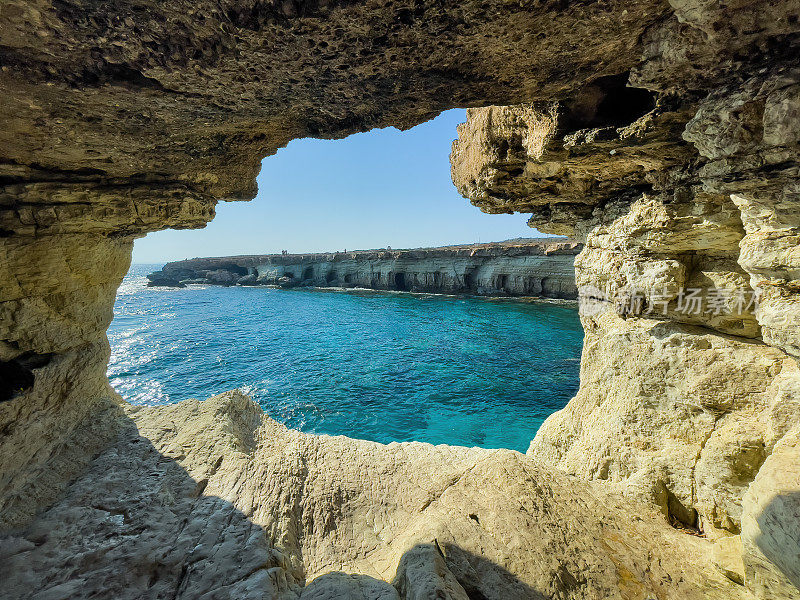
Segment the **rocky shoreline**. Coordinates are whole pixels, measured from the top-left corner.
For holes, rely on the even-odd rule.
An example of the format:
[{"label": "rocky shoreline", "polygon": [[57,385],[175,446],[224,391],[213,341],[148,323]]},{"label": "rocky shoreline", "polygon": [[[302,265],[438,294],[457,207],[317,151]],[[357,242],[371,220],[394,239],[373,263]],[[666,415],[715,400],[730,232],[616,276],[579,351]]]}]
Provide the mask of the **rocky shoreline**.
[{"label": "rocky shoreline", "polygon": [[563,238],[532,238],[493,243],[399,250],[384,249],[308,254],[280,254],[202,258],[167,263],[161,270],[148,275],[150,286],[182,287],[188,284],[233,285],[251,286],[262,285],[278,286],[282,288],[307,287],[331,287],[491,296],[535,296],[573,300],[578,298],[574,274],[574,259],[583,245]]}]

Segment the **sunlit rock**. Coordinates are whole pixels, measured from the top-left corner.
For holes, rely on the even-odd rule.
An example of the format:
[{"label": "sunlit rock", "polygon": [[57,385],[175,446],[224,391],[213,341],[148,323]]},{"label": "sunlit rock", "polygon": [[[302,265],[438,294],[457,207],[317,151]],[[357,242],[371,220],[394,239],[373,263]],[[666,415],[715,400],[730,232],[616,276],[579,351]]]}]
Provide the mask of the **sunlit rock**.
[{"label": "sunlit rock", "polygon": [[511,240],[507,242],[404,250],[385,249],[311,254],[284,254],[192,259],[166,264],[162,269],[147,276],[152,286],[183,286],[189,283],[205,283],[215,285],[278,285],[285,288],[303,286],[361,288],[383,290],[459,294],[535,296],[569,299],[577,299],[573,261],[582,246],[569,240],[544,238],[539,240]]}]

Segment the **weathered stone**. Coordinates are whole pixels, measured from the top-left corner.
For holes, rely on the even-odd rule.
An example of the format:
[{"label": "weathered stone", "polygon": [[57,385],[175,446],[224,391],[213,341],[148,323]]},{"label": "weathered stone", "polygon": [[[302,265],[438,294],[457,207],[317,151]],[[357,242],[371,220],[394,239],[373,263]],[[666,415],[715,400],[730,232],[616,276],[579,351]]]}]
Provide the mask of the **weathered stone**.
[{"label": "weathered stone", "polygon": [[742,540],[744,548],[745,584],[757,599],[789,600],[796,597],[800,586],[800,479],[797,468],[800,457],[800,430],[796,427],[782,438],[766,461],[744,497],[742,521]]},{"label": "weathered stone", "polygon": [[[797,256],[800,208],[796,94],[800,72],[782,55],[752,57],[757,67],[724,86],[696,96],[681,88],[689,80],[698,82],[704,68],[713,81],[734,64],[707,69],[705,49],[715,48],[719,57],[735,54],[752,32],[732,40],[719,32],[743,29],[745,22],[761,19],[742,4],[730,12],[712,3],[673,3],[680,28],[668,22],[647,32],[644,61],[633,70],[628,83],[652,90],[651,102],[634,90],[625,92],[607,80],[567,101],[470,110],[451,154],[453,180],[460,192],[486,212],[531,212],[530,224],[543,230],[571,235],[586,243],[575,264],[586,337],[582,362],[581,389],[567,407],[544,422],[528,453],[583,477],[605,480],[628,495],[650,499],[672,518],[714,537],[740,531],[743,496],[782,434],[800,419],[796,364],[800,311]],[[605,98],[625,107],[614,123],[598,121]],[[687,299],[692,289],[702,290],[701,307],[693,311]],[[533,137],[540,141],[534,149],[525,141]],[[789,25],[772,23],[772,31]]]},{"label": "weathered stone", "polygon": [[725,578],[710,562],[710,542],[677,532],[644,505],[616,497],[596,483],[577,481],[517,452],[408,443],[385,445],[343,437],[315,436],[292,431],[264,416],[259,407],[236,391],[201,402],[190,400],[172,406],[127,408],[128,417],[118,413],[120,438],[97,457],[54,506],[0,542],[3,552],[1,597],[18,598],[65,595],[112,595],[116,598],[169,597],[305,598],[403,599],[484,597],[488,600],[555,598],[588,600],[641,598],[746,600],[742,588]]},{"label": "weathered stone", "polygon": [[800,428],[796,427],[781,439],[751,485],[743,501],[742,538],[744,548],[745,584],[756,598],[766,600],[788,600],[797,598],[800,587],[800,474],[797,469],[800,462]]},{"label": "weathered stone", "polygon": [[467,593],[448,568],[444,556],[436,544],[418,545],[403,555],[398,566],[394,584],[404,599],[409,600],[469,600]]},{"label": "weathered stone", "polygon": [[759,343],[720,337],[707,331],[650,319],[623,319],[610,312],[584,318],[586,333],[581,372],[581,389],[566,408],[546,419],[531,445],[529,455],[587,478],[607,480],[629,494],[649,499],[659,505],[665,514],[676,508],[688,525],[700,525],[710,533],[715,527],[738,533],[741,497],[768,453],[761,413],[767,410],[770,394],[768,387],[787,359],[781,352]]},{"label": "weathered stone", "polygon": [[712,552],[712,561],[717,568],[727,577],[740,585],[744,585],[744,566],[742,556],[742,544],[740,536],[724,536],[714,542]]},{"label": "weathered stone", "polygon": [[399,600],[400,598],[396,590],[390,584],[367,576],[353,575],[335,572],[330,572],[315,579],[300,593],[300,600]]},{"label": "weathered stone", "polygon": [[290,254],[190,259],[166,264],[161,270],[149,275],[150,285],[181,285],[192,282],[228,285],[236,283],[246,285],[278,285],[289,288],[300,285],[326,287],[334,286],[437,293],[462,293],[488,295],[540,296],[569,299],[577,299],[573,261],[574,257],[580,250],[580,245],[566,240],[544,238],[539,240],[511,240],[507,242],[406,250],[371,250],[317,254]]}]

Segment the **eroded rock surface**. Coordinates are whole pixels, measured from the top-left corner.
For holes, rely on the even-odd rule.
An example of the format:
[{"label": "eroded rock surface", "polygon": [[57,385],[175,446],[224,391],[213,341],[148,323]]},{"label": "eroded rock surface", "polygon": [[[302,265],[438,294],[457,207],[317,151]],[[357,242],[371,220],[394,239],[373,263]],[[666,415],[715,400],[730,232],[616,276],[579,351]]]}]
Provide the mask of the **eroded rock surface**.
[{"label": "eroded rock surface", "polygon": [[[555,104],[547,115],[535,106],[473,109],[452,151],[453,176],[460,190],[486,211],[533,211],[532,224],[585,239],[585,247],[576,259],[576,280],[582,295],[585,339],[580,392],[567,408],[545,422],[529,452],[582,476],[621,484],[629,493],[651,498],[672,518],[715,535],[740,532],[741,498],[781,434],[798,420],[798,372],[791,339],[795,332],[793,238],[800,222],[787,215],[800,200],[793,195],[796,169],[781,146],[797,146],[797,140],[775,134],[759,140],[764,154],[780,162],[780,170],[761,164],[770,177],[732,172],[760,194],[776,193],[776,209],[762,202],[760,209],[734,193],[730,164],[725,181],[712,170],[719,151],[713,146],[711,125],[700,126],[703,115],[718,115],[723,109],[701,110],[685,125],[684,139],[693,140],[702,153],[688,164],[674,161],[678,149],[688,157],[695,151],[682,140],[672,138],[677,112],[667,118],[657,107],[630,126],[615,129],[616,138],[585,133],[581,152],[573,153],[574,134],[559,130],[560,109]],[[757,89],[774,89],[783,102],[794,84],[783,79]],[[763,111],[749,115],[751,130],[760,129],[760,120],[779,118]],[[544,142],[532,153],[524,141],[535,134]],[[702,304],[688,305],[687,294],[699,289]],[[564,179],[553,196],[548,191],[556,176]],[[628,136],[628,130],[640,128],[649,134]],[[651,142],[660,136],[672,143],[659,146]],[[794,111],[784,106],[781,113],[785,122]],[[773,128],[784,132],[791,127],[786,123]],[[615,163],[618,152],[628,158]],[[626,161],[635,156],[636,169]],[[748,149],[760,147],[752,139]]]},{"label": "eroded rock surface", "polygon": [[[530,224],[544,231],[574,236],[585,244],[575,263],[585,334],[580,391],[567,407],[546,421],[531,444],[528,454],[583,478],[605,481],[608,488],[655,503],[676,526],[702,532],[729,550],[744,524],[743,498],[755,488],[760,477],[776,485],[763,471],[793,425],[800,423],[800,385],[796,341],[800,312],[797,261],[800,221],[798,130],[800,73],[783,52],[764,49],[724,85],[716,78],[734,63],[720,64],[708,71],[710,87],[696,78],[712,58],[705,51],[734,52],[748,35],[727,38],[720,32],[740,30],[746,21],[759,22],[755,7],[673,2],[680,27],[668,22],[650,30],[643,62],[631,71],[626,88],[606,79],[571,100],[471,109],[451,152],[452,179],[462,194],[487,213],[531,213]],[[752,533],[745,537],[745,572],[742,578],[730,555],[723,570],[755,592],[769,598],[771,582],[792,580],[753,550]],[[792,521],[791,509],[766,522],[786,554],[796,558],[800,548],[795,536],[780,531]],[[791,480],[800,468],[783,463]],[[686,299],[698,289],[701,305]],[[782,592],[796,598],[800,590],[786,587]],[[779,19],[758,32],[787,24]]]},{"label": "eroded rock surface", "polygon": [[513,240],[498,243],[397,250],[388,249],[310,254],[283,254],[192,259],[168,263],[160,270],[149,275],[150,285],[181,286],[192,283],[204,283],[216,285],[279,285],[283,287],[311,286],[324,287],[355,287],[383,290],[462,294],[534,296],[569,299],[577,299],[574,271],[574,257],[580,250],[580,244],[557,238],[543,238],[538,240]]},{"label": "eroded rock surface", "polygon": [[797,597],[800,586],[800,487],[800,474],[797,467],[800,456],[800,427],[796,427],[782,438],[760,470],[743,501],[742,536],[744,547],[743,557],[747,585],[757,598],[783,600]]},{"label": "eroded rock surface", "polygon": [[608,494],[600,485],[569,478],[517,452],[408,443],[384,445],[342,437],[314,436],[287,429],[263,415],[259,407],[236,391],[201,402],[192,400],[159,408],[127,408],[119,413],[120,439],[99,455],[59,502],[12,536],[0,539],[3,583],[0,596],[10,598],[112,596],[116,598],[165,597],[185,598],[386,599],[619,599],[627,598],[744,599],[744,590],[713,567],[708,556],[709,541],[679,533],[644,505]]},{"label": "eroded rock surface", "polygon": [[[297,137],[335,138],[381,126],[411,127],[450,107],[526,101],[535,95],[571,95],[589,79],[629,70],[642,52],[638,41],[649,26],[669,16],[670,5],[618,0],[604,4],[526,6],[506,3],[447,2],[436,5],[409,1],[369,2],[201,0],[190,4],[174,1],[11,0],[0,5],[0,124],[0,372],[3,376],[0,409],[0,525],[21,523],[60,494],[59,488],[84,465],[72,440],[85,438],[102,445],[90,417],[114,408],[103,373],[109,355],[104,333],[111,316],[113,293],[127,267],[132,239],[158,229],[201,227],[213,218],[216,201],[252,199],[260,160]],[[70,476],[55,466],[62,458],[77,468]],[[579,46],[557,43],[575,35],[585,38]]]}]

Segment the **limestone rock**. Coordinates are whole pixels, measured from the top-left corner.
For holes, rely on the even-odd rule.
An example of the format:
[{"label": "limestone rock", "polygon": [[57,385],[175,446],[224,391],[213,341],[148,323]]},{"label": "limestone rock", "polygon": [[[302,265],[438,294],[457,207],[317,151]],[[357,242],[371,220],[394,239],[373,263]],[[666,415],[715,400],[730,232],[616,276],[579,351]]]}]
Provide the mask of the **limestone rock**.
[{"label": "limestone rock", "polygon": [[800,457],[800,428],[796,427],[781,439],[751,485],[743,501],[742,538],[744,548],[745,584],[757,599],[788,600],[797,598],[800,587],[800,478],[797,467]]},{"label": "limestone rock", "polygon": [[633,495],[652,500],[664,511],[689,525],[738,531],[741,497],[768,453],[761,415],[771,399],[768,388],[786,360],[781,352],[759,343],[716,336],[704,330],[642,318],[625,320],[613,314],[606,313],[593,317],[585,317],[586,333],[581,371],[581,389],[566,408],[546,419],[527,452],[540,460],[588,478],[606,480]]},{"label": "limestone rock", "polygon": [[[604,79],[582,91],[571,104],[529,104],[517,106],[495,106],[468,110],[466,123],[458,127],[459,138],[452,144],[451,171],[453,181],[460,193],[486,213],[533,213],[530,224],[545,232],[572,236],[576,221],[591,217],[593,206],[646,183],[649,173],[662,171],[688,160],[694,152],[687,143],[674,139],[686,117],[658,106],[656,96],[643,90],[630,91],[623,77]],[[630,115],[621,114],[610,120],[597,112],[602,101],[622,103],[629,92],[640,97],[632,102]],[[599,131],[609,132],[604,136],[596,136]]]},{"label": "limestone rock", "polygon": [[444,557],[440,549],[435,545],[419,545],[403,555],[398,566],[394,582],[400,593],[405,600],[469,600],[467,593],[448,568]]},{"label": "limestone rock", "polygon": [[[386,4],[220,2],[201,0],[187,9],[183,4],[148,2],[145,10],[73,0],[63,3],[12,0],[4,5],[0,21],[9,58],[0,85],[5,102],[0,116],[5,124],[0,142],[6,153],[2,175],[24,180],[59,180],[65,173],[77,180],[105,180],[118,189],[156,190],[181,185],[213,206],[214,200],[252,198],[259,160],[293,139],[311,136],[329,138],[391,124],[405,129],[453,106],[523,102],[533,95],[566,95],[589,79],[630,69],[642,51],[636,39],[670,13],[669,5],[616,0],[608,7],[587,6],[565,12],[553,5],[525,11],[516,5],[498,5],[490,9],[477,2],[418,6],[399,0]],[[576,37],[585,40],[578,46],[559,42]]]},{"label": "limestone rock", "polygon": [[3,400],[0,406],[0,527],[26,519],[36,512],[39,503],[48,504],[56,499],[64,483],[78,474],[95,453],[117,435],[109,411],[113,412],[119,400],[108,384],[105,372],[110,350],[104,333],[112,319],[115,293],[129,267],[133,240],[130,236],[108,237],[100,235],[77,233],[69,237],[50,235],[33,238],[0,238],[0,278],[3,282],[0,303],[0,387]]},{"label": "limestone rock", "polygon": [[[113,3],[11,0],[0,7],[2,51],[0,124],[0,368],[15,375],[3,381],[0,410],[1,524],[23,520],[51,502],[89,457],[72,456],[73,440],[96,430],[91,417],[113,408],[115,400],[103,375],[108,354],[104,332],[111,318],[114,292],[128,266],[132,239],[162,228],[200,228],[213,218],[217,201],[252,199],[260,160],[298,137],[336,138],[390,124],[405,130],[451,107],[527,101],[532,95],[570,95],[588,79],[632,68],[640,53],[638,38],[671,12],[668,6],[615,0],[612,7],[587,6],[575,11],[547,5],[532,11],[514,4],[488,7],[479,2],[416,6],[402,0],[387,3],[311,2],[237,2],[202,0],[189,6],[177,2]],[[540,38],[567,39],[581,31],[586,39],[577,53],[572,44],[548,46]],[[60,368],[41,366],[49,354],[58,354]],[[102,446],[111,435],[87,435]]]},{"label": "limestone rock", "polygon": [[798,251],[800,237],[800,189],[797,182],[800,171],[795,160],[800,141],[793,133],[800,104],[798,72],[782,73],[768,81],[758,78],[746,82],[741,91],[728,96],[712,95],[688,124],[685,135],[710,161],[703,167],[702,174],[707,187],[729,194],[741,212],[746,235],[741,243],[740,264],[751,275],[751,285],[762,294],[757,316],[767,342],[783,349],[796,357],[800,356],[798,287],[800,279]]},{"label": "limestone rock", "polygon": [[290,254],[190,259],[167,264],[160,270],[149,275],[150,285],[182,285],[196,281],[218,285],[246,284],[273,285],[289,288],[299,285],[325,287],[333,286],[438,293],[463,293],[485,295],[541,296],[568,299],[577,299],[573,262],[574,257],[580,250],[580,245],[567,240],[543,238],[536,240],[510,240],[505,242],[407,250],[374,250],[317,254]]},{"label": "limestone rock", "polygon": [[[666,23],[649,31],[646,57],[621,87],[612,80],[600,80],[566,101],[471,109],[450,154],[452,178],[459,191],[486,212],[531,213],[530,224],[543,230],[571,235],[586,243],[574,262],[585,332],[580,391],[567,407],[544,422],[528,453],[581,477],[602,480],[632,496],[654,501],[667,516],[714,537],[740,532],[743,496],[781,435],[800,420],[796,369],[798,318],[797,260],[799,209],[796,121],[800,71],[782,59],[741,76],[737,82],[695,97],[678,91],[684,81],[698,79],[702,54],[692,54],[700,39],[725,56],[747,37],[730,40],[721,35],[720,7],[693,2],[673,4],[679,27]],[[726,28],[736,29],[757,15],[744,16],[752,9],[740,5],[725,15]],[[606,102],[621,106],[613,117],[602,110]],[[694,289],[700,293],[696,308],[686,302]]]},{"label": "limestone rock", "polygon": [[[798,111],[800,28],[796,3],[613,0],[601,3],[363,2],[115,2],[8,0],[1,5],[0,125],[0,525],[5,532],[2,595],[66,597],[78,595],[297,598],[306,582],[330,572],[353,573],[330,584],[360,596],[393,591],[368,579],[391,581],[404,554],[436,539],[448,570],[472,598],[737,598],[746,593],[708,563],[709,541],[677,532],[649,513],[653,505],[712,536],[742,531],[747,586],[757,594],[795,595],[793,508],[785,498],[798,473],[791,432],[798,422]],[[213,217],[216,201],[252,198],[259,161],[297,137],[334,138],[380,126],[410,127],[456,105],[473,107],[453,151],[453,180],[484,212],[524,212],[541,231],[575,235],[586,243],[575,270],[586,296],[612,313],[587,314],[581,390],[569,406],[546,423],[530,450],[573,476],[517,454],[413,445],[386,446],[286,432],[239,398],[130,412],[130,420],[104,377],[109,350],[104,335],[134,237],[166,227],[201,227]],[[760,302],[733,316],[720,310],[687,315],[678,307],[681,286],[761,294]],[[666,311],[659,314],[633,291],[641,285],[666,288]],[[427,562],[420,573],[443,572]]]},{"label": "limestone rock", "polygon": [[715,541],[713,545],[712,556],[712,561],[717,568],[727,577],[740,585],[744,585],[744,565],[742,557],[742,544],[740,536],[725,536]]},{"label": "limestone rock", "polygon": [[300,594],[300,600],[400,600],[397,590],[388,583],[366,576],[351,575],[344,573],[332,572],[321,576],[313,580]]},{"label": "limestone rock", "polygon": [[154,408],[130,408],[118,415],[120,436],[70,487],[57,503],[11,537],[0,539],[4,554],[2,598],[111,595],[117,598],[178,597],[412,599],[433,598],[507,600],[512,598],[615,599],[640,598],[745,600],[743,589],[720,574],[709,559],[710,542],[678,533],[644,505],[612,495],[596,484],[580,482],[516,452],[404,443],[384,445],[342,437],[314,436],[287,429],[263,415],[259,407],[236,391],[210,399]]}]

